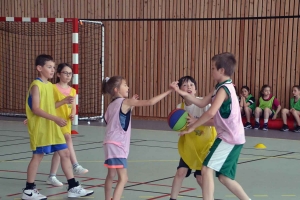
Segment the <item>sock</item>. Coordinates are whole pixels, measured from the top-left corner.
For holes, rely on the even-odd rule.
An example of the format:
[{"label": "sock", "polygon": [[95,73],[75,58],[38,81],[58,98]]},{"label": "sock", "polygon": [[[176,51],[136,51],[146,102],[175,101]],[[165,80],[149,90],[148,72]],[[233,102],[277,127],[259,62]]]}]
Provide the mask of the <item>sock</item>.
[{"label": "sock", "polygon": [[255,118],[255,120],[258,124],[259,122],[259,118]]},{"label": "sock", "polygon": [[68,186],[69,184],[68,190],[70,190],[70,189],[78,186],[79,184],[80,183],[76,182],[75,178],[70,179],[68,181]]},{"label": "sock", "polygon": [[77,167],[78,166],[80,165],[78,163],[74,163],[76,164],[73,164],[73,169]]},{"label": "sock", "polygon": [[30,183],[26,182],[26,186],[25,190],[29,189],[30,190],[34,189],[35,185],[34,183]]},{"label": "sock", "polygon": [[56,175],[57,174],[50,173],[49,177],[55,177]]},{"label": "sock", "polygon": [[265,124],[268,123],[268,119],[264,119],[264,122]]}]

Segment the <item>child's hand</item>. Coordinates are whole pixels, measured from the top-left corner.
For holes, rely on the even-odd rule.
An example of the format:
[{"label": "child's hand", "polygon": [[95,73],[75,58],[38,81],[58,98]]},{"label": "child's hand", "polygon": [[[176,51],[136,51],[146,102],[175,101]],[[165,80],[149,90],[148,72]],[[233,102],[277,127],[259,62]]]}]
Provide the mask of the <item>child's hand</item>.
[{"label": "child's hand", "polygon": [[27,119],[22,122],[24,123],[22,124],[27,125],[28,121],[28,119]]},{"label": "child's hand", "polygon": [[54,121],[58,126],[63,127],[67,125],[67,121],[61,118],[57,117],[56,118]]},{"label": "child's hand", "polygon": [[293,107],[292,110],[291,108],[289,112],[292,113],[295,109]]},{"label": "child's hand", "polygon": [[136,99],[135,100],[139,99],[139,96],[136,94],[132,96],[132,99]]},{"label": "child's hand", "polygon": [[277,118],[277,115],[275,113],[274,116],[272,118],[273,120]]},{"label": "child's hand", "polygon": [[170,89],[174,89],[172,90],[177,91],[179,90],[178,84],[178,81],[175,81],[170,84]]},{"label": "child's hand", "polygon": [[72,104],[74,100],[74,97],[73,96],[69,96],[67,97],[62,100],[64,103],[65,104]]},{"label": "child's hand", "polygon": [[195,118],[189,114],[189,117],[188,115],[187,120],[188,126],[192,125],[196,120],[197,122],[197,118]]},{"label": "child's hand", "polygon": [[72,120],[74,120],[75,114],[72,114],[68,117]]},{"label": "child's hand", "polygon": [[181,134],[178,135],[182,136],[188,133],[190,133],[195,130],[195,128],[189,127],[187,127],[189,128],[179,133]]}]

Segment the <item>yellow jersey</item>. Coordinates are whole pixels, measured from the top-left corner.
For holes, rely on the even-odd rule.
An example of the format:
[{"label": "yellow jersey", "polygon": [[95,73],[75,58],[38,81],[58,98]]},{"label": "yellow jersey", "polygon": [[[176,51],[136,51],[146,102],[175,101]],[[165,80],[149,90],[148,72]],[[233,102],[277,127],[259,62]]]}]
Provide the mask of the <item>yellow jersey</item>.
[{"label": "yellow jersey", "polygon": [[[71,129],[72,123],[70,117],[70,116],[72,112],[72,104],[65,104],[61,106],[57,108],[56,107],[56,112],[57,116],[62,118],[66,120],[67,121],[67,125],[61,128],[63,134],[71,134]],[[68,94],[66,93],[62,93],[61,90],[65,90],[57,87],[60,87],[56,84],[53,86],[54,90],[54,101],[57,102],[62,100],[68,96],[76,97],[76,91],[74,88],[70,88],[70,92]]]},{"label": "yellow jersey", "polygon": [[[199,126],[192,132],[179,137],[178,146],[178,151],[180,155],[184,162],[188,165],[190,169],[197,170],[201,170],[203,162],[207,155],[211,146],[212,146],[217,134],[215,127],[211,126]],[[185,105],[183,102],[180,107],[185,110]],[[201,113],[201,115],[196,117],[200,117],[203,113]]]},{"label": "yellow jersey", "polygon": [[37,147],[40,147],[66,143],[64,136],[61,131],[60,127],[53,121],[36,115],[32,111],[32,98],[30,92],[32,87],[35,86],[39,87],[40,104],[39,108],[44,111],[52,115],[56,116],[55,104],[53,94],[53,84],[50,82],[45,83],[40,79],[38,78],[31,83],[27,96],[26,101],[26,114],[28,121],[27,125],[30,138],[30,146],[33,151],[35,151]]}]

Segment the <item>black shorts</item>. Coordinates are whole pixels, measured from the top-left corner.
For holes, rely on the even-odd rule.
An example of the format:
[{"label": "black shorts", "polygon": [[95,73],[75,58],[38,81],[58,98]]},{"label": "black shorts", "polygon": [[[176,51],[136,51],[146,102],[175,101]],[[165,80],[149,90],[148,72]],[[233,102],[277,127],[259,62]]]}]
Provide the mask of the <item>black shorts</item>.
[{"label": "black shorts", "polygon": [[[190,175],[192,171],[189,167],[183,160],[184,159],[180,158],[179,164],[177,168],[177,169],[182,168],[187,168],[188,170],[186,176],[186,177],[190,177],[188,176]],[[194,175],[195,179],[197,175],[200,175],[201,177],[201,170],[196,170],[194,173]]]},{"label": "black shorts", "polygon": [[[274,114],[275,114],[273,110],[272,111],[271,109],[272,113],[269,117],[271,120],[273,118]],[[262,109],[261,119],[262,118],[264,118],[264,110]]]}]

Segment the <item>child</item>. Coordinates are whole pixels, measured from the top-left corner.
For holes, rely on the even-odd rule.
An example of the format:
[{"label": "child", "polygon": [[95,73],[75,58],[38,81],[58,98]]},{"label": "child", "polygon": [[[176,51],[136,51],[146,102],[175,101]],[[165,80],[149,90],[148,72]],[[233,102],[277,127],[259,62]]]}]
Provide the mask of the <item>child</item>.
[{"label": "child", "polygon": [[289,110],[285,108],[282,111],[283,126],[281,130],[284,131],[288,131],[289,129],[287,125],[287,116],[290,116],[292,113],[292,115],[297,123],[297,125],[295,129],[294,128],[294,132],[300,132],[300,99],[300,86],[298,85],[294,85],[292,89],[293,95],[294,97],[290,99],[290,105],[291,109]]},{"label": "child", "polygon": [[137,100],[139,96],[135,95],[130,99],[128,99],[129,87],[128,87],[124,78],[119,76],[112,76],[114,77],[104,79],[102,85],[102,94],[110,94],[112,100],[107,109],[104,118],[107,124],[107,126],[103,143],[103,147],[105,154],[105,161],[104,166],[108,168],[107,176],[105,182],[105,200],[111,200],[112,183],[116,174],[118,174],[118,181],[113,194],[113,200],[120,200],[126,183],[128,178],[127,175],[127,159],[129,152],[131,129],[131,112],[134,106],[149,106],[155,104],[173,91],[170,89],[166,92],[154,97],[149,100]]},{"label": "child", "polygon": [[[268,130],[268,120],[269,118],[274,119],[276,119],[279,112],[281,108],[279,101],[271,94],[271,87],[268,85],[263,85],[261,89],[260,94],[261,95],[259,99],[259,106],[255,108],[255,113],[254,111],[255,117],[255,124],[254,129],[259,129],[260,125],[259,122],[259,118],[262,116],[264,118],[264,122],[263,129],[264,131]],[[276,109],[276,111],[273,110]]]},{"label": "child", "polygon": [[248,86],[242,86],[241,90],[240,99],[240,106],[241,114],[246,116],[247,121],[244,126],[245,129],[249,129],[253,127],[252,126],[250,122],[250,119],[252,114],[255,109],[255,98],[250,94],[250,90]]},{"label": "child", "polygon": [[[74,174],[79,175],[85,174],[89,171],[80,165],[79,166],[76,156],[72,141],[71,132],[71,121],[74,117],[76,113],[76,104],[74,100],[76,93],[75,89],[74,89],[68,85],[72,78],[72,68],[66,63],[60,63],[57,68],[57,78],[56,83],[53,87],[54,91],[54,98],[57,116],[67,121],[67,125],[61,128],[61,130],[64,135],[70,154],[71,162],[73,166]],[[51,169],[50,174],[48,178],[47,183],[55,186],[62,186],[63,184],[56,177],[56,173],[58,169],[60,158],[58,152],[55,152],[52,158]]]},{"label": "child", "polygon": [[[212,132],[207,132],[211,136],[206,140],[202,138],[204,137],[194,136],[197,135],[193,133],[186,135],[179,138],[178,145],[179,153],[181,157],[179,163],[176,174],[173,180],[170,200],[176,200],[179,192],[182,185],[183,179],[191,174],[193,168],[195,171],[194,175],[200,187],[202,187],[202,179],[200,170],[203,162],[199,159],[202,153],[202,149],[201,142],[199,145],[199,141],[203,140],[210,144],[207,149],[207,151],[210,147],[215,138],[215,129],[213,128]],[[177,108],[181,108],[186,110],[189,114],[188,123],[191,124],[197,120],[204,112],[208,110],[209,105],[204,108],[200,108],[188,101],[185,98],[183,103],[178,104]],[[196,86],[196,82],[192,76],[186,76],[179,79],[178,84],[180,90],[184,91],[190,94],[191,96],[195,97],[197,88]],[[213,121],[211,119],[210,124],[206,122],[206,125],[213,125]],[[205,150],[204,155],[208,154]],[[202,99],[202,97],[198,97],[196,98]]]},{"label": "child", "polygon": [[236,95],[234,87],[230,78],[234,72],[236,63],[235,57],[230,53],[223,53],[214,56],[212,59],[212,76],[218,83],[213,91],[207,96],[200,100],[192,96],[185,92],[178,89],[177,82],[173,82],[171,85],[179,94],[193,103],[200,107],[204,107],[212,101],[212,104],[208,111],[203,114],[199,119],[179,135],[183,135],[192,132],[197,127],[205,123],[213,117],[215,126],[218,134],[216,139],[204,161],[201,171],[203,181],[203,200],[210,200],[214,199],[214,194],[213,171],[216,171],[220,182],[224,185],[241,200],[248,200],[250,199],[239,184],[239,183],[234,180],[235,176],[238,159],[245,140],[245,134],[240,112],[238,99]]},{"label": "child", "polygon": [[39,77],[31,83],[26,100],[26,114],[28,121],[28,130],[30,138],[30,145],[33,152],[32,158],[28,166],[27,173],[27,181],[25,189],[23,189],[22,200],[42,200],[47,199],[47,197],[39,193],[34,183],[37,171],[44,154],[48,154],[57,151],[61,159],[61,165],[68,182],[68,197],[81,197],[90,195],[94,193],[93,191],[83,189],[75,179],[73,174],[72,167],[70,160],[70,154],[64,137],[60,128],[68,125],[66,120],[56,116],[55,104],[53,94],[53,84],[47,80],[53,78],[55,70],[53,59],[50,55],[43,55],[45,54],[37,56],[35,63],[36,68],[39,73]]}]

